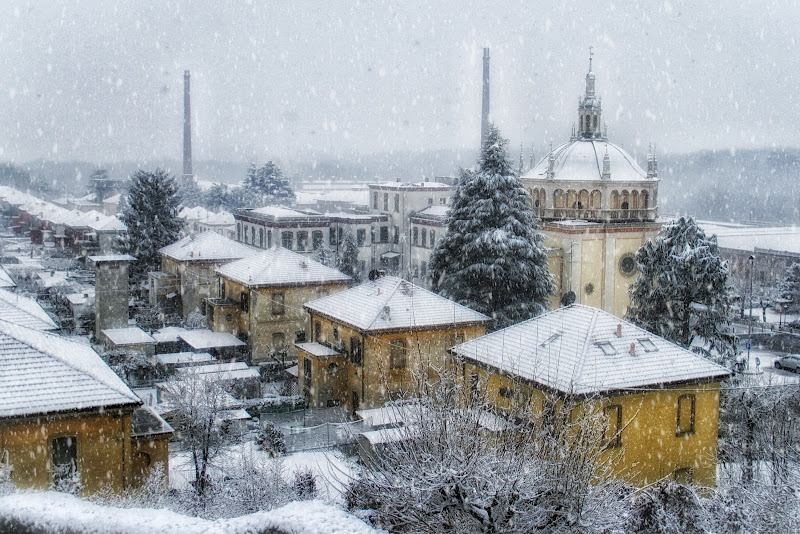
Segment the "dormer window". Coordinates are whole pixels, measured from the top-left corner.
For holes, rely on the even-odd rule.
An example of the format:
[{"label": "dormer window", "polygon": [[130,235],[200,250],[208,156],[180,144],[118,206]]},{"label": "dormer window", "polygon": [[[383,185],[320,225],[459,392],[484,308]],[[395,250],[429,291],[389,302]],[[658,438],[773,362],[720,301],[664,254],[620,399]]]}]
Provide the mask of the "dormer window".
[{"label": "dormer window", "polygon": [[548,337],[540,346],[542,347],[546,347],[551,344],[557,340],[561,337],[561,333],[557,332]]},{"label": "dormer window", "polygon": [[617,354],[617,353],[612,343],[605,341],[607,342],[598,342],[596,345],[602,350],[604,354],[609,356]]},{"label": "dormer window", "polygon": [[642,347],[646,352],[654,352],[658,351],[658,349],[650,338],[643,338],[637,340]]}]

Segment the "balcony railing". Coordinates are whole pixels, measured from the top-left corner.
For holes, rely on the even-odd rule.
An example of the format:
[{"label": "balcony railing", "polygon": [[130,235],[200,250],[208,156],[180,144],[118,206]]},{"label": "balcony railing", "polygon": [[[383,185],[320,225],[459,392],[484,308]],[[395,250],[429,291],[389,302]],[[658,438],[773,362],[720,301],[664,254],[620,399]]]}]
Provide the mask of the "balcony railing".
[{"label": "balcony railing", "polygon": [[538,217],[543,219],[558,220],[564,219],[573,220],[577,219],[598,222],[621,221],[650,221],[655,220],[657,213],[657,208],[635,209],[599,209],[567,208],[548,208],[534,207],[534,214]]}]

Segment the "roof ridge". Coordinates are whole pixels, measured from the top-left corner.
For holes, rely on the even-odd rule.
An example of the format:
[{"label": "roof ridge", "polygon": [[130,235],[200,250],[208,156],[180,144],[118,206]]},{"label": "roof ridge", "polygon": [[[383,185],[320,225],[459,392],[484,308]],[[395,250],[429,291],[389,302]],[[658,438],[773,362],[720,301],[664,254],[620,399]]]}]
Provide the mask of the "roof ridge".
[{"label": "roof ridge", "polygon": [[586,364],[587,355],[590,341],[598,316],[598,311],[603,311],[598,308],[584,307],[592,311],[591,320],[585,336],[584,342],[581,348],[580,361],[574,371],[574,378],[578,378],[578,383],[582,383],[582,377],[584,368]]},{"label": "roof ridge", "polygon": [[[382,304],[370,323],[367,328],[372,329],[385,308],[387,303],[396,293],[400,285],[403,280],[399,278],[391,277],[385,281],[391,281],[395,284],[391,291],[387,291],[386,296],[382,300]],[[380,291],[381,287],[378,287],[379,292]]]}]

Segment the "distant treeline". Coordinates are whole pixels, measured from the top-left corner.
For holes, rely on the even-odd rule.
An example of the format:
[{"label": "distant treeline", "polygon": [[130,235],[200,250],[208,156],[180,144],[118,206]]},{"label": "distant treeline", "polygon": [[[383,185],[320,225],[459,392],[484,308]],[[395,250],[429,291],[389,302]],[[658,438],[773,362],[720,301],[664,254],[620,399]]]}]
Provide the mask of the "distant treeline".
[{"label": "distant treeline", "polygon": [[[659,157],[659,203],[661,216],[680,214],[707,219],[789,224],[800,222],[800,149],[760,149],[731,151],[704,151],[685,154],[664,154]],[[467,151],[433,150],[422,152],[391,152],[375,154],[312,158],[301,161],[275,160],[295,187],[303,180],[419,181],[437,176],[456,176],[460,167],[472,167],[476,154]],[[35,161],[16,165],[0,164],[0,184],[25,183],[18,171],[28,172],[34,184],[52,194],[74,194],[88,190],[88,176],[100,166],[87,162],[68,162]],[[197,179],[233,184],[245,179],[248,162],[196,161],[193,166]],[[181,173],[182,166],[179,160],[154,160],[143,162],[120,162],[103,165],[111,178],[125,178],[138,169],[166,168],[176,175]]]}]

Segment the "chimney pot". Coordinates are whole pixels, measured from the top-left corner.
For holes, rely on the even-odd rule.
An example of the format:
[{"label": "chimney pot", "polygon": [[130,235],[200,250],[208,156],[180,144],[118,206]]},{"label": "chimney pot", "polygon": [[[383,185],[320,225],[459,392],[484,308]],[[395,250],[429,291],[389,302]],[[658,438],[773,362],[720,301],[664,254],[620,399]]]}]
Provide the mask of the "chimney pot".
[{"label": "chimney pot", "polygon": [[631,356],[635,356],[636,355],[635,342],[631,342],[629,352]]},{"label": "chimney pot", "polygon": [[617,327],[616,328],[616,335],[617,337],[621,337],[622,335],[622,328],[621,323],[618,323]]}]

